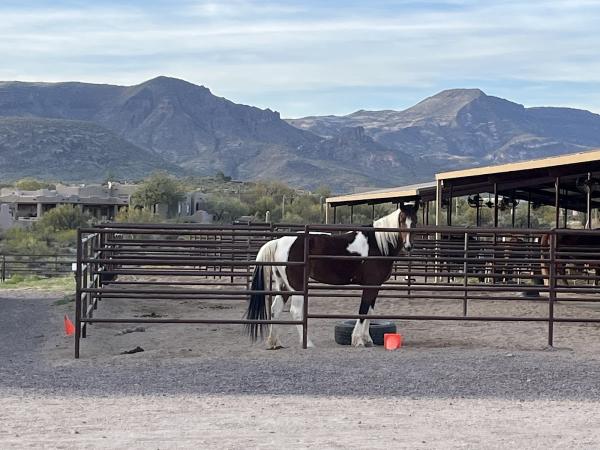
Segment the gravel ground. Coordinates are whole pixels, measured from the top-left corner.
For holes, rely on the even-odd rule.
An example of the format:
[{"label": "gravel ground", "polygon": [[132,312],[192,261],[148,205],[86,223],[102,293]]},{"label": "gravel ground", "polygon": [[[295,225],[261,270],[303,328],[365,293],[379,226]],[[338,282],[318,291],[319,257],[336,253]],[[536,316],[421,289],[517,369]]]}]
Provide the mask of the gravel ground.
[{"label": "gravel ground", "polygon": [[[0,448],[77,448],[81,447],[176,448],[390,448],[500,448],[517,445],[535,448],[599,447],[600,429],[597,425],[600,395],[600,330],[595,326],[557,326],[558,348],[544,348],[544,326],[525,324],[464,324],[402,323],[407,345],[400,351],[388,352],[380,348],[360,349],[341,347],[331,342],[331,322],[315,324],[311,329],[317,349],[299,350],[294,329],[286,327],[283,340],[291,347],[277,351],[266,351],[261,344],[249,345],[237,326],[201,327],[147,326],[145,332],[118,334],[123,326],[94,324],[82,347],[82,360],[72,360],[72,339],[61,335],[62,315],[73,306],[53,305],[58,295],[3,291],[0,296]],[[182,302],[174,304],[152,304],[152,312],[169,311],[174,317],[198,306]],[[128,308],[137,314],[148,310],[141,304],[103,304],[99,310],[110,316]],[[242,307],[209,307],[203,313],[239,317]],[[139,344],[147,351],[131,355],[118,354]]]}]

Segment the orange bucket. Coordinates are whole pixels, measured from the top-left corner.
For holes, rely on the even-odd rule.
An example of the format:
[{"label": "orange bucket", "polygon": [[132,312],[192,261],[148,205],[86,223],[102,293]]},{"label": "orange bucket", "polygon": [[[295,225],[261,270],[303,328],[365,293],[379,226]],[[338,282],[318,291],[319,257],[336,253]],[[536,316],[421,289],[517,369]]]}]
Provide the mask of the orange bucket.
[{"label": "orange bucket", "polygon": [[400,334],[396,333],[385,333],[384,336],[384,348],[387,350],[394,350],[399,349],[402,345],[402,337]]}]

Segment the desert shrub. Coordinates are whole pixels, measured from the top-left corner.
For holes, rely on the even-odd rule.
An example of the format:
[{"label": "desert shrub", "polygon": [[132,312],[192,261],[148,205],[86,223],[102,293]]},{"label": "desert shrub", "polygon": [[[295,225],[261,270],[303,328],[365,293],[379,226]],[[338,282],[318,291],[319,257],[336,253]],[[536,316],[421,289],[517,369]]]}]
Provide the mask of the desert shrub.
[{"label": "desert shrub", "polygon": [[86,214],[82,212],[80,208],[69,205],[61,205],[45,213],[35,226],[37,229],[48,229],[54,231],[74,230],[80,227],[84,227],[88,225],[90,221],[90,217]]},{"label": "desert shrub", "polygon": [[7,253],[28,255],[41,254],[49,253],[49,247],[45,238],[31,229],[13,228],[6,231],[3,236],[2,245],[2,251]]},{"label": "desert shrub", "polygon": [[116,222],[123,223],[155,223],[160,221],[160,217],[149,210],[145,209],[135,208],[131,207],[127,209],[121,209],[118,213],[116,217]]}]

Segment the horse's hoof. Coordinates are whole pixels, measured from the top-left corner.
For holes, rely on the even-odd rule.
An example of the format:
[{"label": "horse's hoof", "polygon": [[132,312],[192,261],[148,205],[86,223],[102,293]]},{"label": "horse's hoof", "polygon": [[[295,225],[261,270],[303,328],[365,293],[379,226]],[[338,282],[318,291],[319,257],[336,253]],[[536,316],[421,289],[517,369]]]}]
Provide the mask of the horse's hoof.
[{"label": "horse's hoof", "polygon": [[352,341],[352,346],[355,347],[365,347],[365,342],[361,339],[363,338],[353,338]]},{"label": "horse's hoof", "polygon": [[267,348],[266,350],[275,350],[284,349],[285,347],[281,345],[275,345],[277,346],[272,346]]}]

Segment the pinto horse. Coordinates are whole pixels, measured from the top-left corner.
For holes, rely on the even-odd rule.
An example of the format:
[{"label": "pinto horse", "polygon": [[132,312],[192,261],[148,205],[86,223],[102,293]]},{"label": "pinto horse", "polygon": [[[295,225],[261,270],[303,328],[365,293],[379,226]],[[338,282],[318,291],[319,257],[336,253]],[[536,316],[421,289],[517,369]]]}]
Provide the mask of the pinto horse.
[{"label": "pinto horse", "polygon": [[[402,250],[410,252],[411,246],[410,228],[417,224],[417,206],[401,204],[399,209],[373,223],[373,228],[393,228],[398,230],[388,231],[353,231],[338,235],[333,235],[326,233],[312,233],[308,236],[310,256],[397,256]],[[344,285],[353,284],[369,286],[380,286],[390,277],[394,260],[358,259],[331,260],[327,259],[314,259],[309,261],[309,278],[315,281],[332,285]],[[251,290],[263,290],[273,281],[275,291],[301,291],[304,287],[304,267],[300,265],[286,266],[259,265],[254,269]],[[268,242],[259,249],[256,261],[263,262],[303,262],[305,237],[285,236]],[[294,320],[302,320],[304,299],[302,295],[276,295],[271,308],[271,318],[277,320],[290,296],[291,298],[290,312]],[[268,297],[264,294],[251,294],[246,319],[263,320],[267,319]],[[358,319],[352,334],[352,345],[356,347],[373,345],[369,332],[369,320]],[[374,307],[379,288],[363,288],[359,314],[368,314]],[[275,325],[271,325],[267,342],[268,348],[273,349],[281,348]],[[252,324],[247,327],[248,333],[254,342],[263,332],[264,324]],[[298,331],[302,342],[302,327],[298,325]],[[307,346],[313,347],[312,341],[308,340]]]}]

